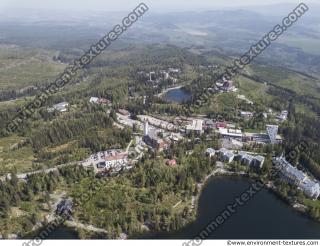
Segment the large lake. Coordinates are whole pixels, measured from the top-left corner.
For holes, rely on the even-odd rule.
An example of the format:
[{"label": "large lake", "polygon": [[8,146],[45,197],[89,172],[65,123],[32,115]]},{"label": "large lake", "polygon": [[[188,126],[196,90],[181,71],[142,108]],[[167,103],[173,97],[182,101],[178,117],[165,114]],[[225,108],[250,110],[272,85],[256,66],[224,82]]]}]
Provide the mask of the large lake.
[{"label": "large lake", "polygon": [[[314,222],[292,209],[268,190],[262,190],[251,200],[245,205],[238,208],[237,212],[233,215],[208,238],[212,239],[316,239],[320,239],[320,224]],[[212,178],[208,183],[200,197],[199,214],[197,220],[178,232],[170,233],[155,233],[143,236],[144,238],[157,239],[191,239],[199,233],[203,229],[230,204],[234,203],[234,199],[247,190],[250,185],[249,181],[245,178],[225,177],[219,178]]]},{"label": "large lake", "polygon": [[[267,190],[262,190],[251,200],[245,205],[238,208],[236,213],[233,215],[208,238],[213,239],[320,239],[320,224],[312,221],[307,217],[297,212],[291,208],[285,203],[277,198],[274,194]],[[227,205],[233,203],[235,198],[245,191],[250,185],[249,181],[245,178],[229,177],[224,177],[218,178],[216,177],[209,180],[200,197],[199,210],[198,218],[193,222],[180,231],[169,233],[149,233],[139,237],[146,239],[191,239],[201,231],[209,223],[224,210]],[[60,228],[57,232],[52,234],[50,238],[63,239],[76,238],[75,233],[64,228]]]},{"label": "large lake", "polygon": [[185,103],[191,100],[192,98],[192,94],[188,91],[182,88],[177,88],[168,91],[164,94],[163,98],[166,102],[181,103]]}]

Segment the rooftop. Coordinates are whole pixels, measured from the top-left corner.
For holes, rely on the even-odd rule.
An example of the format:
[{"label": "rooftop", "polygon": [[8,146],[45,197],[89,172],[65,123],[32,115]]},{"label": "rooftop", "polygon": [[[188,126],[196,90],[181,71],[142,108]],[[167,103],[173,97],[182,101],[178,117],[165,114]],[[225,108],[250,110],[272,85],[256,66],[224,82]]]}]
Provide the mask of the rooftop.
[{"label": "rooftop", "polygon": [[215,150],[213,148],[208,148],[206,151],[206,153],[212,154],[210,153],[215,153]]},{"label": "rooftop", "polygon": [[257,161],[264,162],[265,158],[265,157],[258,155],[259,156],[255,156],[255,158]]},{"label": "rooftop", "polygon": [[279,127],[276,125],[267,125],[267,129],[268,135],[272,144],[275,144],[277,141],[277,136]]},{"label": "rooftop", "polygon": [[192,120],[192,123],[186,126],[186,129],[189,130],[198,131],[202,131],[203,129],[203,120],[198,120],[198,119],[196,120]]},{"label": "rooftop", "polygon": [[219,133],[222,135],[233,137],[241,137],[243,136],[242,131],[237,129],[233,129],[219,128]]},{"label": "rooftop", "polygon": [[305,180],[307,176],[301,171],[294,167],[287,161],[286,161],[284,157],[278,157],[273,159],[273,162],[280,167],[281,172],[285,175],[296,180],[297,181],[301,181]]}]

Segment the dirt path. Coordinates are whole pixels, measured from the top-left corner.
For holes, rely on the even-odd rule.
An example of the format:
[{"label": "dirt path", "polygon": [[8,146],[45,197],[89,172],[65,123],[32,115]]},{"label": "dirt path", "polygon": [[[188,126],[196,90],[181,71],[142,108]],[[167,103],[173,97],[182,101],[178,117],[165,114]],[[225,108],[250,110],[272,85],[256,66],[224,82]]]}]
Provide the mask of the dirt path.
[{"label": "dirt path", "polygon": [[109,233],[105,230],[100,228],[98,228],[92,225],[88,225],[80,223],[81,222],[73,221],[68,221],[65,223],[67,226],[74,227],[82,229],[89,231],[91,231],[101,233]]},{"label": "dirt path", "polygon": [[181,200],[172,207],[175,208],[182,203],[182,200]]}]

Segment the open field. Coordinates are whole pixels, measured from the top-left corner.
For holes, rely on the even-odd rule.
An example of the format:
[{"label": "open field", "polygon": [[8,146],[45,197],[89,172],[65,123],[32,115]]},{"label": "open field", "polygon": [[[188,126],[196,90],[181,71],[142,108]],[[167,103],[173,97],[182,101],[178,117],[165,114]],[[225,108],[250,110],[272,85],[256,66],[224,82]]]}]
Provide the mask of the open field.
[{"label": "open field", "polygon": [[253,74],[268,82],[286,89],[292,90],[299,95],[312,96],[319,98],[320,86],[320,82],[318,79],[312,78],[290,70],[284,68],[262,65],[256,65],[255,63],[252,67]]},{"label": "open field", "polygon": [[20,172],[26,172],[30,171],[36,167],[32,164],[35,160],[33,151],[30,145],[22,146],[20,148],[19,144],[22,144],[26,139],[21,137],[15,136],[4,138],[0,138],[0,176],[7,174],[9,172],[19,171]]},{"label": "open field", "polygon": [[57,77],[60,72],[62,72],[65,67],[66,66],[58,62],[53,61],[53,57],[56,52],[52,51],[23,48],[14,46],[6,46],[0,45],[0,90],[18,89],[20,90],[32,86],[40,85],[47,82]]}]

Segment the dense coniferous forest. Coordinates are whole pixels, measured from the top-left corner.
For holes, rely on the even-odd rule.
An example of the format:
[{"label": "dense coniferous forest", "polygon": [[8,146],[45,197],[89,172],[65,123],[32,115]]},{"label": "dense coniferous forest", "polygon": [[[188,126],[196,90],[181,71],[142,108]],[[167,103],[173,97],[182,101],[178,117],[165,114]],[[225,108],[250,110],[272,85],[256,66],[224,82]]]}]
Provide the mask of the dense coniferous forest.
[{"label": "dense coniferous forest", "polygon": [[[120,128],[115,126],[117,122],[116,112],[121,108],[130,111],[132,120],[143,114],[158,115],[170,118],[199,115],[214,120],[228,121],[245,130],[249,129],[256,132],[265,131],[266,124],[280,124],[280,132],[284,139],[283,144],[278,146],[261,145],[244,146],[244,150],[267,154],[266,163],[262,171],[249,170],[250,177],[266,179],[272,170],[271,156],[288,153],[303,141],[308,143],[307,149],[299,153],[293,162],[316,177],[320,178],[319,130],[320,101],[315,95],[307,95],[294,88],[288,88],[275,79],[268,81],[258,73],[253,75],[240,74],[233,79],[240,92],[255,102],[252,105],[238,99],[235,93],[213,94],[206,103],[195,109],[194,105],[207,88],[213,87],[216,80],[230,62],[229,56],[222,59],[209,52],[200,53],[195,49],[181,49],[174,46],[152,45],[116,49],[100,57],[83,71],[71,84],[48,99],[43,106],[21,125],[16,132],[10,133],[5,130],[7,124],[23,106],[30,102],[36,91],[29,89],[18,95],[14,90],[7,90],[0,95],[0,100],[19,97],[17,101],[0,103],[0,176],[12,173],[12,179],[4,178],[0,183],[0,228],[3,236],[7,237],[9,233],[16,232],[21,236],[30,231],[35,225],[46,224],[46,215],[50,213],[52,198],[63,192],[76,201],[82,194],[96,190],[89,201],[76,207],[74,211],[75,218],[85,224],[92,224],[108,231],[108,238],[117,238],[123,232],[133,237],[139,234],[146,226],[155,231],[170,231],[179,229],[194,218],[196,210],[189,209],[192,197],[199,195],[198,184],[215,169],[216,158],[209,159],[204,154],[207,147],[218,149],[222,146],[216,135],[208,129],[200,138],[191,134],[185,141],[173,144],[164,153],[148,151],[130,172],[124,172],[112,177],[95,177],[93,170],[78,166],[62,167],[57,171],[46,174],[36,174],[29,176],[27,180],[18,180],[16,174],[53,167],[76,161],[82,161],[94,153],[113,148],[125,148],[134,136],[141,134],[140,130],[127,127]],[[164,90],[181,84],[192,96],[192,100],[186,103],[168,103],[157,95]],[[151,83],[141,71],[147,73],[154,70],[156,74],[169,68],[178,68],[182,72],[174,77],[179,81],[167,80]],[[289,110],[288,122],[278,123],[262,116],[270,107],[276,112]],[[49,113],[47,109],[53,105],[67,100],[70,105],[68,112],[62,113],[55,112]],[[291,193],[303,202],[306,197],[279,181],[280,192],[285,196]],[[69,64],[78,54],[61,52],[54,60]],[[92,96],[105,98],[111,101],[112,105],[96,105],[88,102]],[[248,120],[240,119],[239,111],[254,111],[255,115]],[[317,203],[312,203],[310,211],[314,218],[318,218],[319,208]],[[232,171],[245,170],[238,162],[230,166]],[[178,164],[174,167],[170,167],[165,164],[167,159],[175,159]],[[304,76],[287,70],[283,70],[284,76]],[[90,236],[82,230],[79,235],[85,239]],[[41,89],[48,81],[36,86]],[[176,208],[172,207],[179,202],[182,203]],[[19,98],[26,95],[31,98]],[[214,62],[215,66],[208,68]]]}]

